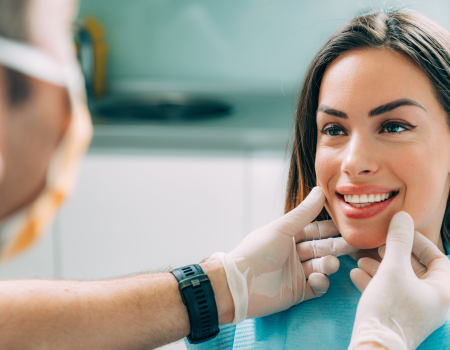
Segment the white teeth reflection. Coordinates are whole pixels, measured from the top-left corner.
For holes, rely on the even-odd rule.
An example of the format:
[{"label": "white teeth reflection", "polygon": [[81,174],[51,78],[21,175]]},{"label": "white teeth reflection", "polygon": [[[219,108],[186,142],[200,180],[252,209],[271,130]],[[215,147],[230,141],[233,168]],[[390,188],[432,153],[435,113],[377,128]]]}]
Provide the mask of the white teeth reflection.
[{"label": "white teeth reflection", "polygon": [[353,206],[358,208],[362,208],[370,205],[374,203],[381,202],[386,200],[393,196],[396,192],[387,192],[389,193],[367,194],[363,194],[359,195],[355,194],[344,195],[344,198],[346,202]]}]

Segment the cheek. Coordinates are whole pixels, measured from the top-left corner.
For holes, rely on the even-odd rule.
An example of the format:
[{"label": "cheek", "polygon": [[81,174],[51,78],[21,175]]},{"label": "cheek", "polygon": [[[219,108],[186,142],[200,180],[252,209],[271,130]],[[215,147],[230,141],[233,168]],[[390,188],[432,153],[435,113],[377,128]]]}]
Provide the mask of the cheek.
[{"label": "cheek", "polygon": [[318,147],[317,149],[315,163],[315,168],[317,180],[317,184],[321,186],[325,191],[329,182],[339,170],[339,166],[335,152],[323,147],[322,148]]},{"label": "cheek", "polygon": [[403,163],[401,177],[405,184],[406,189],[402,209],[410,214],[414,220],[416,229],[426,234],[429,230],[429,226],[440,226],[442,219],[443,212],[447,200],[449,177],[448,172],[450,167],[447,160],[449,155],[443,156],[436,152],[432,149],[428,148],[423,152],[416,152],[413,164]]},{"label": "cheek", "polygon": [[336,152],[331,149],[323,147],[318,147],[316,152],[315,167],[317,181],[317,185],[322,188],[327,199],[327,202],[325,203],[325,207],[332,217],[332,210],[329,205],[331,199],[330,188],[334,188],[336,182],[340,172],[340,163],[338,155]]}]

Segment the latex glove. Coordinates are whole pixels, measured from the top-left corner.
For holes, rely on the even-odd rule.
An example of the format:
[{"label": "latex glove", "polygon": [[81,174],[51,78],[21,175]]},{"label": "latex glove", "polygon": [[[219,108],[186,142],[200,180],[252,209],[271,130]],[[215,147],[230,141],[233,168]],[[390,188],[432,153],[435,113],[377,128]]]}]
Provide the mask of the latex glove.
[{"label": "latex glove", "polygon": [[341,238],[335,238],[323,239],[339,235],[338,230],[332,221],[316,222],[308,226],[311,222],[321,211],[325,202],[325,197],[321,188],[316,187],[300,205],[282,217],[263,227],[252,232],[229,254],[219,253],[214,254],[211,258],[218,258],[223,262],[235,308],[235,316],[233,324],[237,324],[247,318],[256,318],[284,310],[305,300],[323,295],[329,287],[328,275],[337,271],[339,267],[339,261],[336,256],[353,253],[356,249],[348,244]]},{"label": "latex glove", "polygon": [[[377,343],[388,349],[414,349],[435,330],[444,324],[450,305],[450,260],[430,241],[418,232],[414,232],[414,224],[412,218],[405,212],[400,212],[395,215],[390,223],[386,246],[379,247],[379,255],[384,256],[381,263],[369,258],[363,258],[358,261],[359,269],[351,270],[351,278],[354,283],[363,293],[358,305],[351,343],[349,349],[354,349],[362,343]],[[411,250],[415,256],[411,258]]]}]

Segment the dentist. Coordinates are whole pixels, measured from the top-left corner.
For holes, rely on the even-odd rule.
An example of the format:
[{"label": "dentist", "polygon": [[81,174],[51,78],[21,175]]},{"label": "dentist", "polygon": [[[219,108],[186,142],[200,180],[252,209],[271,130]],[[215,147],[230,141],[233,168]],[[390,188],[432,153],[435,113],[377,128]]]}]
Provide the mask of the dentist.
[{"label": "dentist", "polygon": [[[191,265],[165,273],[149,274],[115,280],[94,282],[37,280],[0,281],[0,349],[150,349],[187,337],[190,342],[196,343],[212,339],[219,331],[218,326],[278,312],[326,293],[329,283],[327,276],[337,271],[339,267],[337,256],[352,253],[356,250],[339,237],[337,229],[331,221],[310,224],[323,208],[325,198],[320,188],[315,188],[299,206],[279,219],[251,233],[230,253],[217,253],[203,263]],[[70,26],[75,10],[75,2],[68,0],[0,0],[0,199],[0,259],[5,260],[12,258],[35,242],[52,219],[59,206],[73,189],[79,161],[88,146],[92,131],[84,93],[83,83],[72,47]],[[431,246],[423,236],[416,234],[413,248],[413,222],[405,212],[395,215],[390,227],[384,259],[375,276],[374,269],[357,270],[351,274],[360,289],[365,289],[357,314],[351,348],[412,349],[443,322],[450,305],[450,264],[447,258]],[[418,264],[411,265],[411,251],[416,256]],[[427,272],[419,277],[413,272],[417,268]],[[398,287],[401,280],[406,280],[408,288]]]}]

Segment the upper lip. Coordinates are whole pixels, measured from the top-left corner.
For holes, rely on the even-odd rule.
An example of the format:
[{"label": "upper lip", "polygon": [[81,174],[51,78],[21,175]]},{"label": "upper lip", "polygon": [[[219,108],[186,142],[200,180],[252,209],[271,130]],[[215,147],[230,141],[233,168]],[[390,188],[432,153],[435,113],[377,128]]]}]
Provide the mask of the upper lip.
[{"label": "upper lip", "polygon": [[357,194],[374,194],[383,193],[398,192],[398,189],[397,189],[390,187],[375,185],[341,185],[336,187],[336,191],[337,193],[342,195]]}]

